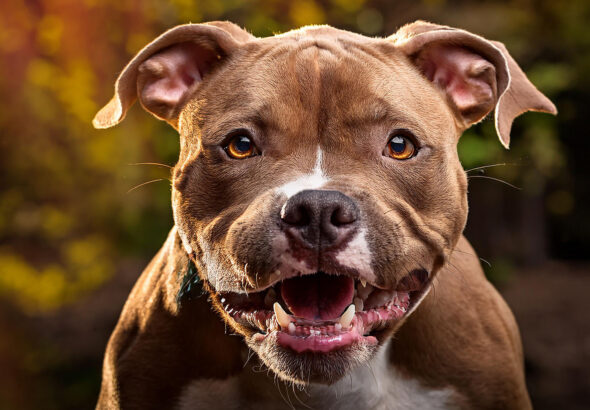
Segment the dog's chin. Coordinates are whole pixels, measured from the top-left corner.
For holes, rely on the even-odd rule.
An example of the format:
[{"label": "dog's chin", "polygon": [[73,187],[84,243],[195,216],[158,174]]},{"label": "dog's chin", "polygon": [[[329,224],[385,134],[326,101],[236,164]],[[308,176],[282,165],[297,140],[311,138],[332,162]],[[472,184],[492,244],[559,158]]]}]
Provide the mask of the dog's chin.
[{"label": "dog's chin", "polygon": [[279,339],[280,333],[276,331],[267,335],[262,341],[254,337],[247,338],[248,345],[256,352],[265,365],[283,380],[303,385],[311,383],[328,384],[334,383],[341,379],[357,366],[369,361],[378,348],[378,343],[366,343],[358,341],[327,352],[318,352],[308,351],[298,352],[280,345]]},{"label": "dog's chin", "polygon": [[217,293],[212,295],[214,302],[223,313],[225,320],[238,332],[244,335],[248,344],[268,367],[285,380],[297,383],[332,383],[343,377],[353,368],[370,360],[380,345],[384,343],[417,306],[429,290],[432,280],[425,270],[414,270],[401,280],[394,289],[384,289],[346,275],[330,275],[320,272],[277,282],[261,291],[246,293]]}]

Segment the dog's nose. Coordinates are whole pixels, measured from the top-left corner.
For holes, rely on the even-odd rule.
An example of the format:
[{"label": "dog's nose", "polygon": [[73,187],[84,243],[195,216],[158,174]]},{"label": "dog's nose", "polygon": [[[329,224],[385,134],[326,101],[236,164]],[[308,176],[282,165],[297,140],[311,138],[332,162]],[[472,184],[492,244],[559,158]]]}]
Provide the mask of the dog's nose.
[{"label": "dog's nose", "polygon": [[323,248],[336,246],[349,236],[357,227],[359,220],[359,210],[353,199],[338,191],[322,190],[304,190],[289,198],[281,209],[281,219],[286,225],[286,229],[291,231],[296,239],[302,241],[309,247]]}]

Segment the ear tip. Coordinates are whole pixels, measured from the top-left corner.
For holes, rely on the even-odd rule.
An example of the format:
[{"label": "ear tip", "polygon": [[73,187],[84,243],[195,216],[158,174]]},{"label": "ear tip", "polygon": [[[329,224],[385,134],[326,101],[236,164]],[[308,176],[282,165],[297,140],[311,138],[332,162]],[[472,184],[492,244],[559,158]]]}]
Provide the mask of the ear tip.
[{"label": "ear tip", "polygon": [[99,110],[92,121],[94,128],[99,129],[106,129],[118,124],[124,118],[124,114],[121,105],[119,101],[115,96],[104,107]]},{"label": "ear tip", "polygon": [[496,110],[496,116],[495,120],[496,130],[501,143],[506,149],[509,149],[510,141],[510,136],[513,120],[519,115],[527,111],[533,111],[556,115],[557,115],[558,111],[555,105],[545,96],[539,93],[542,97],[543,101],[535,107],[524,111],[513,116],[513,118],[508,118],[499,114],[499,109]]},{"label": "ear tip", "polygon": [[500,141],[503,147],[508,150],[510,149],[510,140],[509,136],[508,138],[501,136],[499,136]]},{"label": "ear tip", "polygon": [[95,129],[102,129],[107,127],[104,127],[101,121],[98,117],[99,116],[95,116],[93,120],[92,119],[92,124]]},{"label": "ear tip", "polygon": [[555,105],[549,98],[539,91],[537,89],[537,94],[539,99],[539,103],[533,108],[530,110],[549,114],[556,115],[559,113]]},{"label": "ear tip", "polygon": [[556,106],[550,100],[548,106],[544,112],[548,113],[549,114],[556,115],[558,114],[558,110]]}]

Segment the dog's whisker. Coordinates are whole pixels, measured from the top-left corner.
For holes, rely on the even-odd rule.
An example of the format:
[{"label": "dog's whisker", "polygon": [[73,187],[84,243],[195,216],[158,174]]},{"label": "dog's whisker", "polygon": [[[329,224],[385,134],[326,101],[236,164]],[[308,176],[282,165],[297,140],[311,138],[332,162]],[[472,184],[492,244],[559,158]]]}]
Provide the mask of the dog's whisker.
[{"label": "dog's whisker", "polygon": [[475,258],[479,257],[477,255],[471,252],[464,251],[456,248],[452,250],[453,253],[456,252],[471,256],[475,257]]},{"label": "dog's whisker", "polygon": [[243,366],[243,368],[245,368],[252,357],[253,357],[254,353],[252,350],[253,349],[248,348],[248,354],[245,362]]},{"label": "dog's whisker", "polygon": [[282,391],[280,387],[282,383],[278,380],[278,377],[276,373],[274,376],[274,383],[278,390],[281,397],[286,405],[291,409],[295,410],[295,409],[290,400],[290,398],[288,398],[288,390],[286,390],[287,399],[285,396]]},{"label": "dog's whisker", "polygon": [[377,389],[380,393],[378,394],[381,394],[382,388],[382,386],[379,379],[376,376],[371,362],[369,362],[369,368],[373,377],[374,380],[377,387]]},{"label": "dog's whisker", "polygon": [[480,260],[485,263],[486,263],[491,269],[492,265],[490,262],[483,258],[479,257]]},{"label": "dog's whisker", "polygon": [[139,188],[149,184],[161,181],[165,181],[166,180],[170,181],[169,179],[165,178],[160,178],[152,180],[137,185],[130,189],[126,192],[127,194]]},{"label": "dog's whisker", "polygon": [[480,178],[493,180],[504,184],[509,186],[517,190],[522,190],[522,188],[516,186],[508,182],[498,178],[488,176],[480,175],[472,175],[468,176],[468,179],[476,178]]},{"label": "dog's whisker", "polygon": [[151,165],[155,166],[164,167],[171,169],[174,167],[166,164],[165,164],[154,162],[139,162],[137,163],[131,163],[126,165],[132,166],[147,165]]},{"label": "dog's whisker", "polygon": [[312,409],[313,408],[309,406],[300,399],[297,394],[295,390],[295,383],[292,383],[292,386],[293,394],[296,400],[303,406],[308,409]]},{"label": "dog's whisker", "polygon": [[458,249],[454,249],[453,252],[457,252],[465,254],[477,258],[488,265],[490,267],[491,267],[491,263],[485,259],[481,257],[479,257],[475,254],[470,252],[463,251]]},{"label": "dog's whisker", "polygon": [[464,171],[466,172],[467,173],[468,173],[472,171],[490,168],[494,167],[505,166],[519,166],[519,164],[513,163],[496,163],[498,164],[493,164],[485,165],[477,167],[472,168]]}]

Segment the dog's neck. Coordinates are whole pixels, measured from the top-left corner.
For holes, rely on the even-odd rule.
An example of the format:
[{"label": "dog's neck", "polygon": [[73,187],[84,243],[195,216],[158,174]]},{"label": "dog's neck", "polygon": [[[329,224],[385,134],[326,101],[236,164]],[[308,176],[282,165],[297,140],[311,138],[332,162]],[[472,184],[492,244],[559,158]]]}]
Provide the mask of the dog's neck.
[{"label": "dog's neck", "polygon": [[328,408],[349,409],[369,408],[390,410],[412,408],[442,409],[452,405],[455,392],[450,389],[427,389],[416,380],[406,377],[387,360],[391,344],[387,342],[378,352],[369,364],[359,366],[352,371],[350,375],[331,385],[310,384],[304,387],[289,384],[281,381],[270,371],[256,363],[248,364],[240,374],[224,380],[195,380],[188,385],[181,396],[179,409],[205,408],[234,409],[236,403],[249,403],[245,408],[261,410],[282,408],[303,409],[307,408],[318,409]]}]

